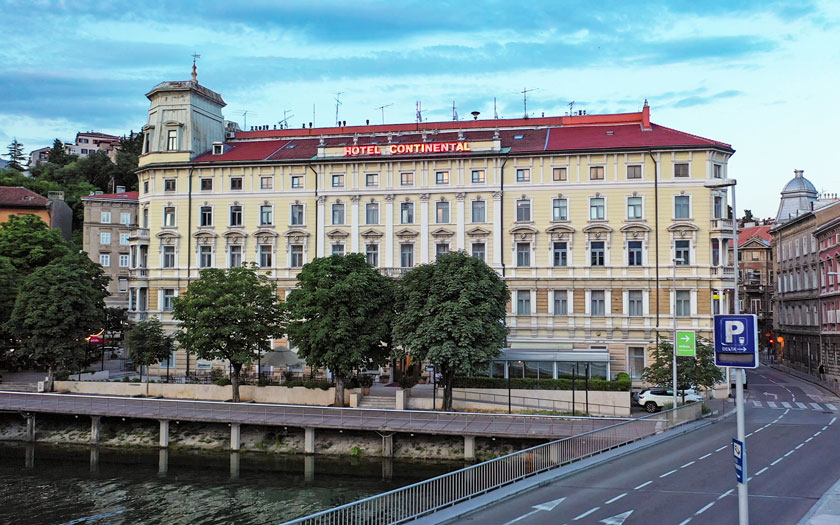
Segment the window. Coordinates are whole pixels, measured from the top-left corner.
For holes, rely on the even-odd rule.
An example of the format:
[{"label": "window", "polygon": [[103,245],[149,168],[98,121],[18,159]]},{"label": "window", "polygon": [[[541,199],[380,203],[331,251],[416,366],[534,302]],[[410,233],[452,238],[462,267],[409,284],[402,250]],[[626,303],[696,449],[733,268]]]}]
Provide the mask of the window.
[{"label": "window", "polygon": [[441,256],[449,253],[449,244],[447,243],[437,243],[435,247],[435,257],[436,259]]},{"label": "window", "polygon": [[162,289],[162,302],[161,309],[164,311],[172,311],[174,306],[175,290],[173,289]]},{"label": "window", "polygon": [[369,187],[374,187],[378,186],[378,174],[372,173],[368,173],[370,174],[366,174],[366,186]]},{"label": "window", "polygon": [[689,177],[689,163],[674,163],[674,177]]},{"label": "window", "polygon": [[436,223],[449,223],[450,216],[449,215],[449,202],[436,202],[435,205],[436,219]]},{"label": "window", "polygon": [[212,247],[203,245],[199,247],[199,268],[208,268],[212,266]]},{"label": "window", "polygon": [[344,254],[344,245],[342,244],[332,244],[331,247],[331,255],[336,255],[343,256]]},{"label": "window", "polygon": [[627,219],[643,219],[643,210],[642,197],[628,197],[627,202]]},{"label": "window", "polygon": [[129,234],[127,233],[120,233],[119,236],[119,244],[122,245],[128,245],[129,243]]},{"label": "window", "polygon": [[201,178],[200,181],[200,190],[203,191],[211,191],[213,188],[213,179],[211,178]]},{"label": "window", "polygon": [[530,266],[530,243],[526,242],[520,242],[516,244],[517,267],[526,267]]},{"label": "window", "polygon": [[400,244],[400,259],[401,267],[405,268],[409,268],[413,266],[413,256],[414,248],[413,244]]},{"label": "window", "polygon": [[628,266],[643,266],[642,255],[642,241],[628,241]]},{"label": "window", "polygon": [[110,254],[100,254],[99,257],[99,264],[104,267],[110,267]]},{"label": "window", "polygon": [[143,223],[142,227],[144,228],[148,228],[149,222],[149,212],[148,208],[144,208],[142,212],[142,217]]},{"label": "window", "polygon": [[714,196],[714,204],[713,208],[714,218],[718,219],[723,218],[723,200],[721,196]]},{"label": "window", "polygon": [[486,218],[486,210],[484,201],[477,200],[472,202],[472,222],[485,222]]},{"label": "window", "polygon": [[531,304],[530,297],[530,290],[517,290],[516,297],[517,295],[517,315],[530,315],[531,311],[530,304]]},{"label": "window", "polygon": [[291,188],[295,189],[302,188],[303,186],[303,177],[301,176],[291,176]]},{"label": "window", "polygon": [[208,206],[201,206],[200,211],[199,226],[204,227],[208,227],[213,225],[213,211],[212,207]]},{"label": "window", "polygon": [[110,224],[111,222],[111,212],[101,212],[101,215],[100,222],[104,224]]},{"label": "window", "polygon": [[164,214],[163,227],[175,227],[175,207],[164,207]]},{"label": "window", "polygon": [[553,296],[554,294],[554,315],[568,315],[568,295],[566,290],[555,290]]},{"label": "window", "polygon": [[590,241],[590,266],[605,266],[605,241]]},{"label": "window", "polygon": [[471,179],[472,183],[484,183],[485,181],[485,171],[483,170],[472,170],[471,175]]},{"label": "window", "polygon": [[552,252],[553,266],[558,267],[563,267],[568,266],[568,251],[567,242],[553,242],[552,247]]},{"label": "window", "polygon": [[125,268],[129,267],[130,261],[130,256],[127,254],[120,254],[119,257],[119,267],[124,268]]},{"label": "window", "polygon": [[85,148],[82,148],[81,150],[81,154],[87,154],[88,152],[89,151]]},{"label": "window", "polygon": [[413,224],[414,214],[414,204],[410,202],[404,202],[400,204],[401,218],[401,224]]},{"label": "window", "polygon": [[242,226],[243,222],[243,207],[240,205],[232,205],[230,208],[230,226]]},{"label": "window", "polygon": [[162,249],[162,268],[175,268],[175,247],[166,245]]},{"label": "window", "polygon": [[149,192],[149,181],[144,181],[143,188],[143,193],[145,194]]},{"label": "window", "polygon": [[168,130],[167,137],[167,151],[173,151],[177,150],[177,130]]},{"label": "window", "polygon": [[124,277],[119,277],[118,280],[118,291],[121,292],[127,292],[128,290],[128,278]]},{"label": "window", "polygon": [[229,267],[233,268],[242,266],[242,245],[229,245]]},{"label": "window", "polygon": [[400,175],[400,181],[402,186],[410,186],[414,184],[414,174],[410,172],[402,172]]},{"label": "window", "polygon": [[632,290],[628,292],[628,315],[632,317],[639,317],[643,316],[643,292],[640,290]]},{"label": "window", "polygon": [[516,222],[529,222],[531,219],[531,203],[529,199],[521,199],[516,201]]},{"label": "window", "polygon": [[212,146],[212,154],[215,155],[222,155],[223,153],[223,144],[219,143],[219,144],[214,143]]},{"label": "window", "polygon": [[675,253],[676,265],[690,265],[690,241],[686,240],[675,240]]},{"label": "window", "polygon": [[292,225],[304,225],[304,206],[301,204],[291,204],[290,223]]},{"label": "window", "polygon": [[440,171],[436,172],[436,184],[449,184],[449,172],[447,171]]},{"label": "window", "polygon": [[120,216],[120,224],[127,226],[131,225],[131,214],[130,212],[128,213],[121,213]]},{"label": "window", "polygon": [[690,290],[677,290],[675,295],[676,305],[676,315],[679,317],[687,317],[691,315],[691,309]]},{"label": "window", "polygon": [[232,177],[230,180],[230,189],[233,191],[238,191],[243,189],[243,179],[240,177]]},{"label": "window", "polygon": [[591,166],[590,169],[590,180],[604,180],[604,166]]},{"label": "window", "polygon": [[267,176],[262,176],[264,177],[260,177],[260,188],[264,190],[271,189],[273,188],[273,177]]},{"label": "window", "polygon": [[590,220],[604,220],[605,216],[605,198],[590,198]]},{"label": "window", "polygon": [[641,379],[645,364],[645,347],[628,347],[629,374],[632,379]]},{"label": "window", "polygon": [[332,205],[332,225],[343,225],[345,220],[344,205],[345,204],[337,203]]},{"label": "window", "polygon": [[269,225],[273,224],[273,206],[269,205],[260,205],[260,225]]},{"label": "window", "polygon": [[516,172],[516,181],[519,182],[529,182],[530,180],[530,169],[517,169]]},{"label": "window", "polygon": [[167,192],[172,192],[176,191],[176,180],[174,179],[164,179],[164,191]]},{"label": "window", "polygon": [[471,252],[472,256],[483,261],[485,260],[485,254],[486,248],[485,243],[472,243],[472,247]]},{"label": "window", "polygon": [[642,179],[642,171],[640,165],[627,165],[627,179]]},{"label": "window", "polygon": [[379,223],[379,207],[378,203],[367,203],[365,206],[365,210],[366,224],[371,225],[375,225]]},{"label": "window", "polygon": [[368,264],[374,267],[378,267],[378,244],[367,244],[365,253],[366,255],[366,260]]},{"label": "window", "polygon": [[690,197],[685,195],[675,196],[674,205],[674,217],[677,219],[686,219],[690,218]]},{"label": "window", "polygon": [[605,316],[605,291],[601,290],[594,290],[590,292],[590,316]]},{"label": "window", "polygon": [[563,167],[555,167],[552,171],[552,175],[553,181],[567,181],[567,168]]},{"label": "window", "polygon": [[552,200],[552,221],[564,221],[568,220],[568,200],[564,198],[557,198]]},{"label": "window", "polygon": [[101,232],[100,235],[100,244],[103,245],[109,245],[111,242],[111,233],[107,232]]}]

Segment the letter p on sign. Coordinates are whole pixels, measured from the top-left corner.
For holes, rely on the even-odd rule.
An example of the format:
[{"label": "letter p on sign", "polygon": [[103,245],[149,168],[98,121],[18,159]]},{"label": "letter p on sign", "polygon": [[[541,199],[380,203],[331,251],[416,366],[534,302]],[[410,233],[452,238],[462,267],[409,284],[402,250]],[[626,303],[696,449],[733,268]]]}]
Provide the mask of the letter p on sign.
[{"label": "letter p on sign", "polygon": [[735,320],[728,320],[724,322],[725,340],[727,343],[731,343],[735,341],[735,336],[743,334],[745,330],[745,326],[743,322]]}]

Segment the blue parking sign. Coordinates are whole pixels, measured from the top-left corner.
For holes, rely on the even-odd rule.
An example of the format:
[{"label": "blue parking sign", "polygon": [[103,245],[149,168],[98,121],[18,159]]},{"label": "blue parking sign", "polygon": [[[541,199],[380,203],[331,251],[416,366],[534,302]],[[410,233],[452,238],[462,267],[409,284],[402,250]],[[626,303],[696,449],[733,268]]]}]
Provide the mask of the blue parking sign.
[{"label": "blue parking sign", "polygon": [[720,366],[725,366],[745,368],[758,368],[758,347],[757,317],[752,314],[747,315],[715,315],[714,323],[715,365]]}]

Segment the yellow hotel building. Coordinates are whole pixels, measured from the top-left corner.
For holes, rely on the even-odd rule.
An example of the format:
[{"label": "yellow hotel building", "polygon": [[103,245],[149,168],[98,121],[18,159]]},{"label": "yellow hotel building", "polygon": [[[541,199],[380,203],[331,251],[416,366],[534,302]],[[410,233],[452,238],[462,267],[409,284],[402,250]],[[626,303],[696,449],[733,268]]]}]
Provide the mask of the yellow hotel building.
[{"label": "yellow hotel building", "polygon": [[[715,179],[725,179],[732,146],[651,123],[647,103],[639,113],[315,128],[226,131],[220,95],[193,81],[163,82],[146,94],[151,102],[138,174],[140,226],[131,235],[130,311],[134,319],[157,314],[171,330],[171,302],[204,267],[228,267],[253,262],[276,282],[280,295],[294,287],[297,271],[314,257],[359,251],[384,274],[394,276],[456,249],[483,259],[505,279],[510,289],[508,346],[492,366],[492,374],[552,378],[569,372],[576,362],[582,375],[588,363],[591,375],[613,377],[622,371],[638,377],[658,332],[668,339],[675,324],[710,338],[713,313],[727,313],[726,290],[732,288],[731,222],[727,215],[726,190],[705,187]],[[180,372],[197,367],[178,354],[174,363]]]}]

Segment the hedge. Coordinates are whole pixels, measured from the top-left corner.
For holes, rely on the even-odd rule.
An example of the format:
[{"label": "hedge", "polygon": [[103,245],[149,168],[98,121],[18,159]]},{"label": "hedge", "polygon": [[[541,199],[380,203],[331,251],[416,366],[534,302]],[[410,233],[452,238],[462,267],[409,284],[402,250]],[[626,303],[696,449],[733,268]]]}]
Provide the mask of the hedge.
[{"label": "hedge", "polygon": [[327,390],[333,386],[330,382],[325,381],[307,380],[287,380],[279,386],[286,387],[305,387],[309,389],[316,389]]},{"label": "hedge", "polygon": [[[555,390],[572,390],[572,379],[545,379],[523,378],[512,378],[509,383],[508,379],[474,376],[472,377],[455,377],[453,385],[456,388],[470,388],[507,389],[509,384],[512,389]],[[631,380],[622,378],[614,381],[595,379],[589,379],[589,390],[596,391],[631,391]],[[586,382],[582,378],[575,381],[575,390],[584,390]]]}]

